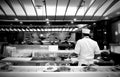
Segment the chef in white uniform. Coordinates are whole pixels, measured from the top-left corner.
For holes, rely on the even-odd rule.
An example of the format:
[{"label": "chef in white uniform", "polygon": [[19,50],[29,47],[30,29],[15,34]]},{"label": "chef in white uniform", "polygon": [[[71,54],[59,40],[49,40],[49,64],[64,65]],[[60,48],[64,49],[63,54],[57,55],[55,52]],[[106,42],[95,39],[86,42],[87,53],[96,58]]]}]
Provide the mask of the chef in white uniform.
[{"label": "chef in white uniform", "polygon": [[83,65],[87,65],[95,63],[94,62],[94,58],[95,54],[100,54],[100,52],[101,52],[99,47],[96,41],[92,40],[89,36],[90,34],[90,30],[85,28],[86,29],[82,29],[83,37],[83,38],[78,40],[75,47],[75,53],[79,54],[78,55],[78,64],[79,66]]}]

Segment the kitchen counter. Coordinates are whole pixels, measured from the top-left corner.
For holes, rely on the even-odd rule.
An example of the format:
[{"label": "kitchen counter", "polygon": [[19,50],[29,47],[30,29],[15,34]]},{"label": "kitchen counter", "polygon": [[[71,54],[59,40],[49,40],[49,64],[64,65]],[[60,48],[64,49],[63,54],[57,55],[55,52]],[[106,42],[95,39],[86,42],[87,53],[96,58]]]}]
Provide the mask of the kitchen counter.
[{"label": "kitchen counter", "polygon": [[[85,65],[84,67],[82,66],[10,66],[10,68],[8,70],[4,71],[1,70],[0,73],[0,77],[57,77],[55,76],[60,77],[120,77],[120,70],[115,71],[111,71],[114,69],[114,66],[93,66],[91,67],[97,69],[94,71],[84,71]],[[57,68],[57,69],[61,67],[66,67],[71,69],[68,71],[56,72],[58,71],[54,72],[52,71],[54,70],[50,71],[45,71],[47,67],[48,68],[50,67]]]}]

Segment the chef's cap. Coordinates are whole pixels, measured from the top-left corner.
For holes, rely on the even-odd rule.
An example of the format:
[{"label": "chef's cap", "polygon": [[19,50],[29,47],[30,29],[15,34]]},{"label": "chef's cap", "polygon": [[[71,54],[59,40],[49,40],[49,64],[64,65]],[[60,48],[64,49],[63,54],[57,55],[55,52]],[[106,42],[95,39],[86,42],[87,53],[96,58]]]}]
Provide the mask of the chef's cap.
[{"label": "chef's cap", "polygon": [[83,30],[82,28],[82,33],[86,34],[90,34],[90,30],[86,28],[84,28]]}]

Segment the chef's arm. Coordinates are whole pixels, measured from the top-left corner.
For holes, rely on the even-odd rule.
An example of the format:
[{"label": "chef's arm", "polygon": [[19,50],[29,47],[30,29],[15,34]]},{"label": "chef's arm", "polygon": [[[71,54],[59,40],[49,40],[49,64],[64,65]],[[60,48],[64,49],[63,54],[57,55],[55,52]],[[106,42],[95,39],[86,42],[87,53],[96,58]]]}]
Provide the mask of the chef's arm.
[{"label": "chef's arm", "polygon": [[95,53],[94,57],[95,59],[99,59],[101,56],[101,51],[98,45],[98,43],[95,48],[95,50],[94,55]]},{"label": "chef's arm", "polygon": [[78,54],[75,52],[74,52],[70,54],[70,56],[74,56],[78,57]]},{"label": "chef's arm", "polygon": [[77,42],[75,46],[75,49],[74,54],[80,55],[79,54],[81,49],[80,48],[81,46],[79,45],[81,44]]}]

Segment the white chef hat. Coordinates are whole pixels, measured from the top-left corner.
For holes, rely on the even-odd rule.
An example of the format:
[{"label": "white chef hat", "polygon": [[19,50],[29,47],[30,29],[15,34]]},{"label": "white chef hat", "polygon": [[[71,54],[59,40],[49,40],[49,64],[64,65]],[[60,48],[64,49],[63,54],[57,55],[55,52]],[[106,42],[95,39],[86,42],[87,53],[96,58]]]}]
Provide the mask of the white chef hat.
[{"label": "white chef hat", "polygon": [[90,34],[90,30],[86,28],[83,28],[82,31],[82,33],[86,34]]}]

